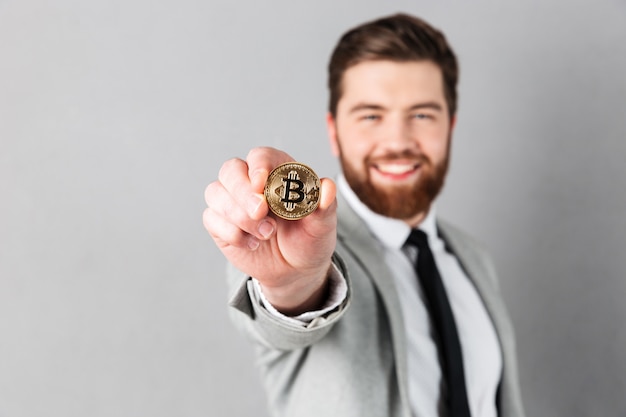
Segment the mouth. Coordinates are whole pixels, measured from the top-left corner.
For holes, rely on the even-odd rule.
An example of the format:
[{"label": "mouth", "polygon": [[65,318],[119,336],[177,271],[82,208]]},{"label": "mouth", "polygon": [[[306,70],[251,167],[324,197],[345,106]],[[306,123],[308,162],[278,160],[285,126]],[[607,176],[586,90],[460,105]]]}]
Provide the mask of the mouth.
[{"label": "mouth", "polygon": [[379,162],[370,166],[376,173],[385,178],[393,180],[404,180],[409,178],[418,173],[420,167],[420,163],[415,161],[389,161],[385,162]]}]

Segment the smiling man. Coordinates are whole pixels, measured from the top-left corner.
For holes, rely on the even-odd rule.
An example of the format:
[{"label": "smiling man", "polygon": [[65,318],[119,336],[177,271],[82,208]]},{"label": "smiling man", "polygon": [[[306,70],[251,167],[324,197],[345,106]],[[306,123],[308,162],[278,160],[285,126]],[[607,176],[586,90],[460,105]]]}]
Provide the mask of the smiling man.
[{"label": "smiling man", "polygon": [[407,221],[411,226],[417,226],[428,212],[429,207],[443,185],[448,163],[450,137],[454,121],[448,110],[443,89],[442,71],[431,61],[421,61],[398,62],[381,60],[361,62],[347,69],[344,74],[342,86],[344,91],[335,111],[327,116],[328,128],[334,153],[340,158],[344,175],[351,188],[365,205],[378,214]]},{"label": "smiling man", "polygon": [[245,160],[235,159],[223,163],[218,180],[207,186],[204,225],[231,264],[229,279],[233,292],[231,301],[234,322],[253,339],[273,415],[290,417],[315,416],[379,417],[383,416],[516,417],[524,416],[518,384],[513,331],[498,290],[494,269],[486,253],[472,238],[437,217],[433,204],[445,181],[456,111],[457,62],[443,35],[422,20],[408,15],[395,15],[358,26],[343,35],[333,53],[329,66],[330,99],[327,126],[332,150],[341,161],[342,173],[336,181],[322,179],[320,205],[314,213],[297,222],[271,216],[262,191],[269,172],[279,164],[293,160],[288,154],[272,148],[254,148]]}]

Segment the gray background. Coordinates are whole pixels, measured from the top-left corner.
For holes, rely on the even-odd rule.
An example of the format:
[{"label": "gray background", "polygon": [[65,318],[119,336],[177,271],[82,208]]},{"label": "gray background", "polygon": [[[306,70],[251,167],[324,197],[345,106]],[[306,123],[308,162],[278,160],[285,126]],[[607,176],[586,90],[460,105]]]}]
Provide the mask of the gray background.
[{"label": "gray background", "polygon": [[407,11],[423,16],[446,32],[461,61],[460,112],[454,143],[452,172],[439,205],[440,212],[480,238],[491,248],[501,274],[502,284],[518,333],[522,384],[529,416],[626,416],[626,196],[626,2],[618,0],[527,2],[463,1],[242,1],[208,0],[0,1],[0,417],[197,416],[263,416],[264,399],[246,340],[234,331],[227,319],[223,259],[202,227],[203,188],[216,177],[221,161],[234,156],[244,157],[252,145],[279,146],[328,177],[338,170],[328,149],[324,124],[326,100],[325,68],[330,50],[342,31],[365,20],[396,11]]}]

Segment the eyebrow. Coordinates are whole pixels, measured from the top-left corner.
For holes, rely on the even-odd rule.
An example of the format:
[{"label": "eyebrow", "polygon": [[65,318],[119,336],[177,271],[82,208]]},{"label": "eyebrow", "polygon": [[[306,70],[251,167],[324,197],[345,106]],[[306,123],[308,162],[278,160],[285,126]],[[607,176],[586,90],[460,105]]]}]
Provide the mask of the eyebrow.
[{"label": "eyebrow", "polygon": [[368,103],[358,103],[349,110],[349,113],[353,113],[366,110],[383,110],[386,108],[380,105]]},{"label": "eyebrow", "polygon": [[[349,114],[361,111],[368,110],[373,110],[378,111],[385,110],[385,107],[381,105],[370,103],[358,103],[349,110]],[[444,109],[440,103],[432,101],[427,102],[419,103],[412,105],[409,109],[409,111],[413,111],[421,109],[430,109],[438,111],[442,111]]]},{"label": "eyebrow", "polygon": [[415,104],[416,105],[411,106],[409,110],[417,110],[427,108],[425,109],[430,109],[438,111],[443,111],[443,107],[440,103],[432,101],[431,102],[427,102]]}]

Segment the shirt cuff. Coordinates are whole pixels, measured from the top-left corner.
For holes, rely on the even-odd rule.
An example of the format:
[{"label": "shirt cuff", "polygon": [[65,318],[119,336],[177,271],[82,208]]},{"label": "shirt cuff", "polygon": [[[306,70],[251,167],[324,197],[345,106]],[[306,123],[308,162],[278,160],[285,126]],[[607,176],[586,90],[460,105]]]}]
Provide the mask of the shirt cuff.
[{"label": "shirt cuff", "polygon": [[263,307],[274,316],[284,321],[292,324],[304,326],[310,323],[315,319],[321,317],[340,306],[342,302],[346,299],[348,287],[345,279],[341,272],[333,262],[329,278],[329,296],[324,305],[321,309],[303,313],[297,316],[287,316],[279,312],[266,298],[263,293],[259,281],[252,277],[254,291],[258,297]]}]

